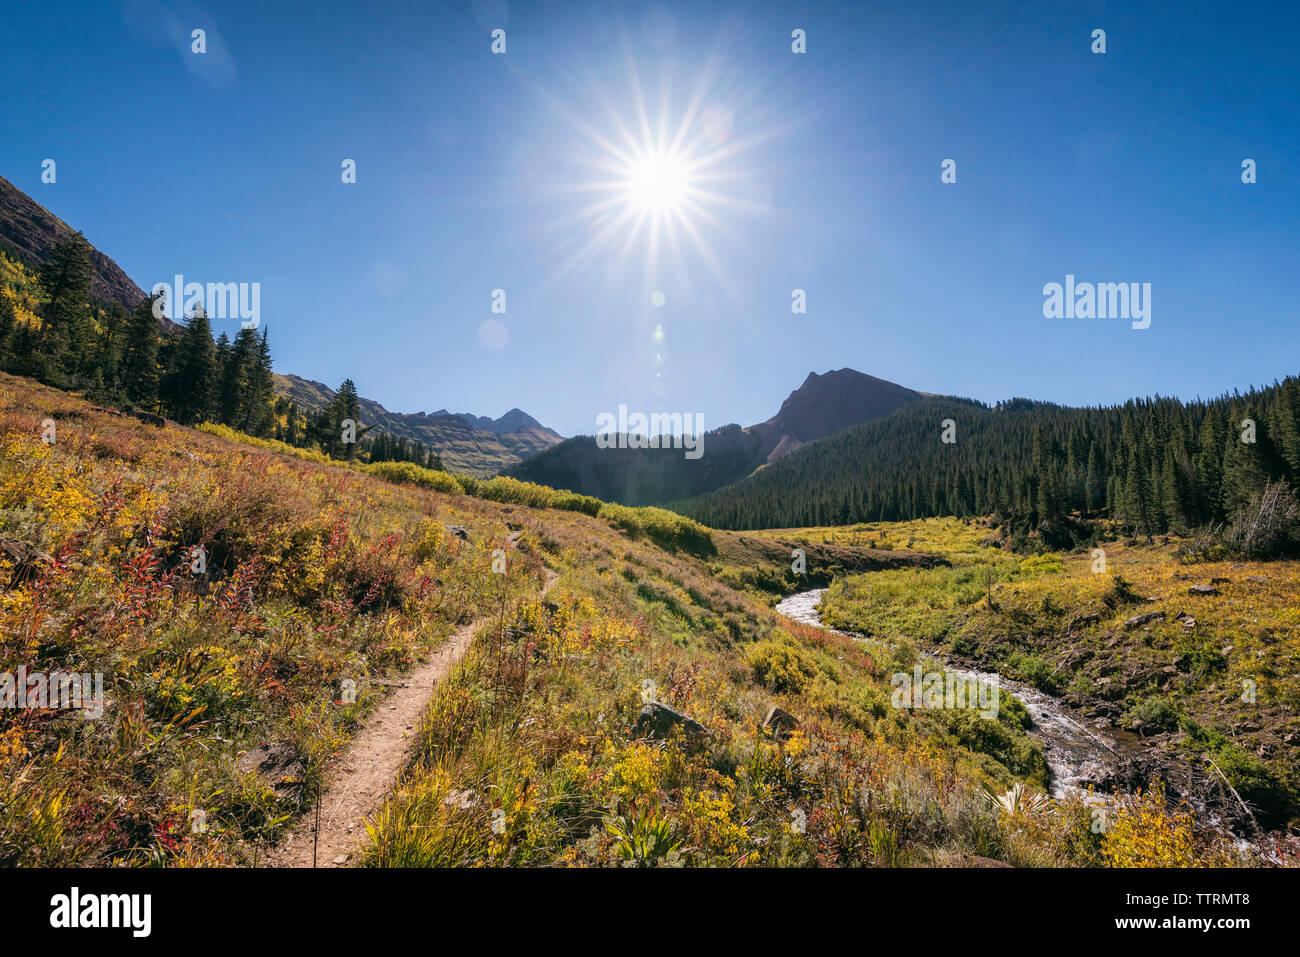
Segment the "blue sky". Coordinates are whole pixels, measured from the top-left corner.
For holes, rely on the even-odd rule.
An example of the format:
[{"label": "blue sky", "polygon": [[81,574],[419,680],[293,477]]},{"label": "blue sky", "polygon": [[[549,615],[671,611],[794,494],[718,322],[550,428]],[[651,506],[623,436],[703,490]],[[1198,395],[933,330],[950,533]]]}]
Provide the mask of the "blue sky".
[{"label": "blue sky", "polygon": [[[765,420],[808,373],[849,366],[914,388],[996,400],[1017,394],[1072,404],[1111,403],[1135,395],[1210,395],[1300,372],[1295,277],[1300,244],[1300,79],[1296,7],[1277,3],[579,3],[85,2],[49,1],[8,10],[0,24],[0,102],[4,113],[0,174],[79,229],[145,289],[178,273],[198,282],[257,282],[277,368],[335,385],[345,377],[395,412],[448,408],[496,416],[516,405],[566,434],[594,431],[597,413],[618,409],[702,412],[706,427]],[[659,255],[652,265],[649,222],[633,230],[639,195],[601,189],[632,154],[619,129],[638,131],[644,111],[652,150],[666,152],[685,116],[690,206],[660,206]],[[1043,318],[1043,286],[1070,273],[1082,281],[1152,283],[1152,327],[1135,331],[1124,321]],[[208,53],[191,54],[190,29],[206,29]],[[1092,29],[1106,29],[1107,54],[1090,52]],[[1241,183],[1242,159],[1256,160],[1258,183]],[[506,29],[506,53],[492,54],[490,30]],[[357,161],[357,183],[340,183],[343,159]],[[957,183],[940,183],[940,163],[956,160]],[[57,183],[40,182],[45,157],[57,160]],[[791,53],[792,29],[806,30],[807,53]],[[807,314],[790,311],[794,288],[806,290]],[[492,290],[506,290],[506,314],[492,315]]]}]

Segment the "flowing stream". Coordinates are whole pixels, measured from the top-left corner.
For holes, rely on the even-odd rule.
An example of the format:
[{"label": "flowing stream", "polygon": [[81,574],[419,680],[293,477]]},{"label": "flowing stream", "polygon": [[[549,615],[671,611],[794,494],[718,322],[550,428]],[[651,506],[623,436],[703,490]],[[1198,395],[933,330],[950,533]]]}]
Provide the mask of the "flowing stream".
[{"label": "flowing stream", "polygon": [[[927,656],[944,662],[948,670],[967,677],[993,682],[1004,692],[1010,692],[1024,704],[1033,721],[1030,733],[1040,740],[1051,774],[1054,793],[1059,797],[1072,793],[1082,793],[1087,782],[1096,781],[1126,753],[1141,748],[1134,736],[1109,729],[1101,730],[1099,722],[1090,721],[1081,715],[1072,715],[1059,700],[1030,686],[1004,678],[996,673],[975,671],[950,664],[942,655],[923,650]],[[825,589],[814,589],[790,596],[776,606],[777,612],[793,620],[824,629],[817,609]],[[834,633],[860,639],[859,635],[827,629]]]}]

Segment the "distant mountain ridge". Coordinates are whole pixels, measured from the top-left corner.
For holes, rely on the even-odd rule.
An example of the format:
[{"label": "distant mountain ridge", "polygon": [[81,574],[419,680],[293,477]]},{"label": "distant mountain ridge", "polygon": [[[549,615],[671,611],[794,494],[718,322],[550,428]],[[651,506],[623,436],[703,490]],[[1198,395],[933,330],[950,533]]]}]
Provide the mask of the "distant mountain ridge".
[{"label": "distant mountain ridge", "polygon": [[[439,453],[447,470],[479,477],[487,477],[563,441],[562,437],[516,407],[497,419],[441,410],[433,413],[393,413],[374,400],[360,397],[361,423],[393,436],[418,441]],[[275,392],[296,401],[300,409],[310,414],[324,408],[334,396],[334,390],[322,383],[290,374],[276,373]],[[488,427],[477,426],[479,422],[487,423]]]},{"label": "distant mountain ridge", "polygon": [[[518,408],[513,408],[495,420],[485,416],[477,416],[471,413],[452,413],[444,409],[427,414],[431,416],[451,416],[461,419],[476,428],[499,435],[522,432],[528,429],[537,429],[550,432],[551,430],[544,426],[534,418]],[[559,439],[558,433],[553,433]]]},{"label": "distant mountain ridge", "polygon": [[702,457],[688,461],[680,449],[598,448],[594,436],[575,436],[505,471],[509,476],[631,505],[662,504],[702,495],[736,482],[761,467],[775,461],[808,444],[858,424],[886,416],[923,397],[921,393],[885,380],[846,368],[820,374],[811,372],[800,387],[789,394],[776,414],[764,422],[745,428],[733,424],[705,433]]}]

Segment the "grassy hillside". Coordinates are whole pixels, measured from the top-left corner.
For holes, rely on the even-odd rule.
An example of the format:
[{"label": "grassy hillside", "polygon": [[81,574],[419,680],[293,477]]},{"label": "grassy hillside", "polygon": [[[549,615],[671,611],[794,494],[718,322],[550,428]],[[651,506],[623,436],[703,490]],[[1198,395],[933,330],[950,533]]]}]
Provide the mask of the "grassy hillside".
[{"label": "grassy hillside", "polygon": [[1285,829],[1300,824],[1300,642],[1300,562],[1187,562],[1175,541],[1163,541],[1150,547],[1104,542],[1105,571],[1092,551],[1025,558],[982,547],[954,567],[849,576],[834,583],[823,601],[823,620],[835,627],[880,637],[905,636],[928,648],[1038,686],[1093,716],[1144,736],[1156,750],[1174,753],[1214,778],[1221,774],[1252,807],[1266,829]]},{"label": "grassy hillside", "polygon": [[[107,702],[99,719],[48,709],[0,710],[0,864],[227,864],[257,862],[312,801],[337,754],[403,671],[472,617],[492,616],[464,662],[438,689],[415,733],[414,759],[373,826],[365,859],[370,864],[522,864],[853,865],[1007,863],[1221,862],[1230,852],[1204,824],[1146,798],[1124,805],[1107,833],[1096,833],[1082,801],[996,804],[983,789],[1043,788],[1045,766],[1022,707],[1008,698],[995,720],[960,710],[902,710],[891,706],[889,676],[917,660],[914,645],[865,645],[777,618],[766,590],[716,573],[754,567],[760,578],[784,574],[786,537],[722,535],[667,512],[605,506],[506,480],[425,489],[416,473],[370,474],[220,435],[107,415],[66,394],[3,376],[0,386],[0,659],[41,671],[102,672]],[[647,699],[677,709],[699,725],[661,739],[637,718]],[[837,547],[846,559],[932,565],[935,557]],[[773,705],[799,720],[793,732],[763,726]],[[560,577],[545,603],[535,597],[547,569]],[[206,571],[192,574],[192,547],[206,547]],[[491,570],[497,548],[511,550],[504,575]],[[46,418],[58,425],[54,443],[40,441]],[[925,568],[880,575],[944,575]],[[340,692],[355,681],[355,702]]]}]

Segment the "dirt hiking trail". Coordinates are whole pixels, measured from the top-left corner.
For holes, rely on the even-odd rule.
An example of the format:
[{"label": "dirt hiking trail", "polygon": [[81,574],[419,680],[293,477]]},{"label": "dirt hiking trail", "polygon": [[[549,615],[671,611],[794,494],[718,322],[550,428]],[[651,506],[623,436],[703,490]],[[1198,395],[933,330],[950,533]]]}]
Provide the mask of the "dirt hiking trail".
[{"label": "dirt hiking trail", "polygon": [[[458,629],[441,647],[394,686],[393,691],[380,702],[330,771],[320,802],[318,842],[315,835],[317,814],[314,808],[304,813],[282,842],[269,853],[264,865],[279,868],[312,867],[314,845],[316,867],[340,867],[355,863],[365,832],[365,820],[379,809],[402,770],[414,741],[414,729],[437,685],[468,650],[479,632],[497,620],[490,614]],[[558,579],[558,575],[547,568],[545,583],[536,597],[544,597]]]}]

